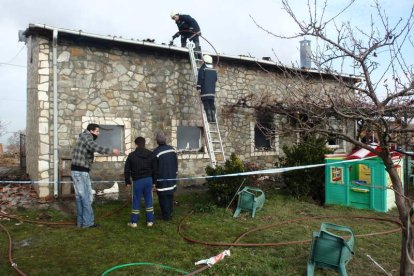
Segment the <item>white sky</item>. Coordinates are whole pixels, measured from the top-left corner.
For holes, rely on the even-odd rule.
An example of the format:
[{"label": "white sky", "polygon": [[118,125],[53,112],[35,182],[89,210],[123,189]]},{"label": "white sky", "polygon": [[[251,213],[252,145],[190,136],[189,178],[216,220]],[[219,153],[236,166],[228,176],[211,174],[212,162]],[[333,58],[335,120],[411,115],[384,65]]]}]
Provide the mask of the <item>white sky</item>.
[{"label": "white sky", "polygon": [[[193,16],[199,23],[203,35],[212,43],[219,53],[234,55],[251,55],[258,58],[269,56],[275,59],[274,51],[280,60],[288,65],[299,62],[299,40],[283,40],[277,39],[258,29],[249,16],[250,14],[261,25],[274,33],[283,34],[294,34],[295,26],[282,8],[280,0],[262,0],[258,1],[246,0],[162,0],[141,1],[133,0],[0,0],[0,120],[7,122],[7,132],[13,132],[26,128],[26,48],[23,42],[18,42],[18,30],[25,30],[30,23],[38,23],[60,28],[78,30],[101,35],[113,35],[137,39],[153,38],[158,43],[168,43],[177,30],[176,26],[169,16],[171,11],[176,11]],[[406,17],[413,0],[379,0],[390,18]],[[369,17],[367,10],[371,0],[357,0],[357,4],[345,15],[345,19],[363,25],[368,23]],[[307,11],[306,0],[291,0],[299,16],[305,18]],[[332,10],[346,4],[347,0],[330,0]],[[5,144],[11,133],[0,136],[0,143]],[[202,48],[211,52],[207,44],[201,41]],[[178,38],[175,44],[179,44]],[[409,63],[414,64],[412,59]]]}]

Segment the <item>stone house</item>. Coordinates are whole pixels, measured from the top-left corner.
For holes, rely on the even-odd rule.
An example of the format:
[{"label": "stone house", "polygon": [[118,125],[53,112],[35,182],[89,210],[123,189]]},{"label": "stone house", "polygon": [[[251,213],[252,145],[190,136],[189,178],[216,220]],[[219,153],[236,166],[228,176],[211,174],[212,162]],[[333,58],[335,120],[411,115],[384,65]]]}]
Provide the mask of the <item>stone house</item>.
[{"label": "stone house", "polygon": [[[39,184],[37,188],[42,198],[58,194],[56,183],[68,176],[67,171],[70,166],[71,151],[78,135],[85,129],[88,123],[94,122],[101,125],[101,134],[98,140],[102,144],[121,148],[121,157],[97,155],[91,175],[93,180],[122,180],[124,159],[135,148],[133,140],[138,136],[147,137],[147,147],[151,149],[156,146],[154,137],[157,131],[162,130],[167,134],[167,142],[178,149],[180,176],[202,175],[210,160],[203,144],[203,124],[201,116],[199,97],[196,92],[187,49],[153,42],[119,38],[99,35],[35,24],[30,24],[24,33],[28,44],[27,117],[27,173]],[[285,141],[283,137],[265,138],[256,127],[258,114],[254,110],[242,109],[233,112],[231,106],[236,103],[241,95],[248,93],[267,93],[279,98],[283,93],[277,83],[283,78],[283,74],[268,74],[262,68],[274,69],[276,73],[281,66],[269,60],[260,60],[248,57],[220,55],[217,68],[219,78],[216,102],[219,124],[226,156],[235,153],[244,160],[256,163],[263,167],[272,167],[281,155],[281,147]],[[339,147],[345,150],[347,145],[342,143]],[[216,62],[217,56],[212,54]]]}]

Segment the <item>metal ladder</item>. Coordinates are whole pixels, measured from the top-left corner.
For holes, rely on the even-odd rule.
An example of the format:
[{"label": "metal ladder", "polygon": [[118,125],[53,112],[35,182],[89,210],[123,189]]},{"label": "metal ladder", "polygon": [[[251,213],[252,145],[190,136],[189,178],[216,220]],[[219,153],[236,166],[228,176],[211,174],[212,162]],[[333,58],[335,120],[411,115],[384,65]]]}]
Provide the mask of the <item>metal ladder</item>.
[{"label": "metal ladder", "polygon": [[[200,105],[201,113],[202,111],[203,126],[205,134],[207,147],[211,162],[212,166],[215,167],[219,163],[223,163],[226,161],[225,158],[224,150],[218,124],[217,116],[215,113],[216,119],[215,117],[215,122],[209,123],[202,103],[200,97],[198,97],[198,101]],[[196,59],[194,49],[195,46],[193,42],[189,42],[188,48],[189,50],[190,61],[192,69],[195,82],[197,84],[198,68],[197,62],[201,63],[203,61],[200,59]],[[201,52],[198,53],[201,55]]]}]

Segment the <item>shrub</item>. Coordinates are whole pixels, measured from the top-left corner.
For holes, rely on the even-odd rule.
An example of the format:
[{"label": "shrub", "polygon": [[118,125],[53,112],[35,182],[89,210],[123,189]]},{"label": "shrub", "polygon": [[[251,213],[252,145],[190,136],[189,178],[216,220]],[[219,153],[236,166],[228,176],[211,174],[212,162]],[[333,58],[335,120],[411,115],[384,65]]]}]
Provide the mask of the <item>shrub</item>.
[{"label": "shrub", "polygon": [[[245,178],[241,176],[237,176],[235,177],[229,177],[211,178],[207,179],[208,188],[214,199],[219,206],[226,206],[232,199]],[[230,157],[230,159],[225,162],[224,166],[216,166],[216,168],[212,168],[211,166],[207,166],[205,170],[207,175],[210,176],[223,175],[227,174],[240,173],[245,171],[243,162],[233,153]]]},{"label": "shrub", "polygon": [[[324,174],[324,166],[315,168],[296,170],[283,173],[283,179],[288,193],[298,198],[311,196],[313,199],[319,201],[322,205],[324,202],[324,183],[325,179]],[[286,156],[280,164],[284,167],[289,167],[324,163],[324,154],[332,153],[325,145],[327,141],[323,138],[317,138],[313,136],[309,136],[297,145],[290,146],[284,146],[283,150]]]}]

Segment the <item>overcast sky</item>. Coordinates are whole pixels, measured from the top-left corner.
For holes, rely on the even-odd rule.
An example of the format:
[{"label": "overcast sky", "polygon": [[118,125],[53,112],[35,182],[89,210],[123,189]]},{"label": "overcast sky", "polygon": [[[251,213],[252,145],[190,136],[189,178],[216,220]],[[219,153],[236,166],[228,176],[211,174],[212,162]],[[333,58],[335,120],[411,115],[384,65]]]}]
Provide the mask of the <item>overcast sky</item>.
[{"label": "overcast sky", "polygon": [[[211,42],[219,53],[234,55],[249,55],[259,58],[266,56],[274,57],[274,52],[280,60],[288,65],[299,62],[299,40],[280,40],[258,29],[250,17],[250,15],[262,26],[277,34],[295,34],[296,28],[283,9],[279,0],[262,0],[258,1],[242,0],[154,0],[147,1],[128,0],[0,0],[0,120],[8,123],[7,132],[15,132],[26,128],[26,48],[24,43],[18,41],[18,31],[26,29],[30,23],[38,23],[60,28],[76,30],[102,35],[113,35],[142,40],[148,38],[155,39],[156,43],[168,43],[177,30],[176,26],[169,16],[172,10],[193,16],[199,23],[203,36]],[[412,4],[412,0],[379,0],[391,18],[405,17]],[[361,25],[368,24],[369,16],[367,9],[371,1],[367,0],[357,0],[357,4],[343,17]],[[299,17],[306,16],[306,0],[291,0]],[[330,0],[329,10],[333,11],[344,5],[347,0]],[[0,137],[0,143],[6,143],[10,133]],[[204,50],[213,51],[202,40],[201,45]],[[178,38],[175,44],[179,44]],[[412,59],[410,64],[414,64]]]}]

